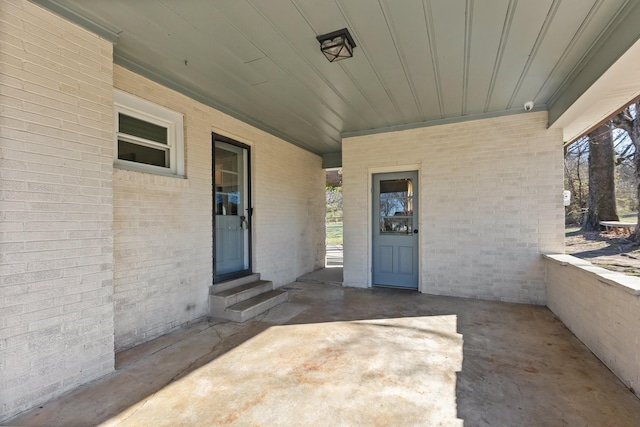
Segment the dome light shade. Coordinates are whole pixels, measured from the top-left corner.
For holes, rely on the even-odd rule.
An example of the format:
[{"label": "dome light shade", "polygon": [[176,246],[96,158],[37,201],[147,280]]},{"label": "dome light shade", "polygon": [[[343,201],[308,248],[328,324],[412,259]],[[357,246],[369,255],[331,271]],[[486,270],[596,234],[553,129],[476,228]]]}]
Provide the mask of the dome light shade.
[{"label": "dome light shade", "polygon": [[321,36],[317,36],[317,40],[319,41],[321,51],[330,62],[339,61],[353,56],[353,49],[356,45],[348,30],[345,28]]}]

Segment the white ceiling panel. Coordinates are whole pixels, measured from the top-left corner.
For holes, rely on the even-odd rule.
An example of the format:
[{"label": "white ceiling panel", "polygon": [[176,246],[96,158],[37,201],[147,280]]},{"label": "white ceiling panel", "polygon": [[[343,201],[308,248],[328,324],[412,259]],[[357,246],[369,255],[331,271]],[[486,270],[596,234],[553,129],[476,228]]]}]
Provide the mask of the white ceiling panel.
[{"label": "white ceiling panel", "polygon": [[582,24],[593,9],[596,1],[574,0],[566,0],[556,3],[548,19],[548,25],[545,32],[539,36],[538,48],[527,69],[523,74],[521,84],[512,95],[508,108],[519,107],[529,100],[537,103],[540,99],[540,90],[551,76],[557,74],[557,68],[564,62],[564,58],[572,47],[572,43],[579,39],[575,36],[579,33]]},{"label": "white ceiling panel", "polygon": [[401,9],[393,6],[397,3],[392,0],[385,0],[381,3],[394,34],[395,44],[400,62],[405,67],[406,77],[410,86],[419,117],[421,117],[418,121],[440,119],[443,115],[440,105],[434,70],[434,63],[428,37],[424,3],[420,0],[406,1]]},{"label": "white ceiling panel", "polygon": [[[339,153],[343,136],[434,124],[518,112],[525,100],[535,100],[538,109],[549,109],[552,122],[558,118],[640,37],[640,1],[631,0],[329,0],[31,0],[115,42],[113,61],[317,154]],[[315,36],[348,27],[357,44],[353,58],[334,63],[326,62]],[[630,90],[625,85],[611,92]]]},{"label": "white ceiling panel", "polygon": [[499,111],[508,109],[509,102],[533,50],[546,22],[550,6],[554,3],[550,0],[518,1],[513,14],[505,23],[508,33],[500,61],[495,84],[491,93],[488,111]]},{"label": "white ceiling panel", "polygon": [[432,0],[427,7],[428,26],[433,29],[428,36],[433,37],[437,52],[432,50],[438,71],[443,99],[443,110],[445,118],[458,117],[462,115],[463,105],[463,98],[465,55],[465,43],[466,3],[461,1],[453,2],[446,0]]},{"label": "white ceiling panel", "polygon": [[397,48],[397,36],[393,22],[386,17],[380,3],[367,0],[343,1],[343,8],[351,28],[358,35],[359,45],[372,67],[379,82],[397,113],[402,123],[412,123],[422,120],[407,76],[405,67]]},{"label": "white ceiling panel", "polygon": [[502,38],[507,36],[504,25],[510,14],[510,0],[494,0],[493,8],[473,7],[472,12],[469,42],[468,75],[466,81],[466,96],[464,110],[465,114],[478,114],[487,112],[487,95],[491,92],[492,84],[496,84],[494,77],[500,63],[501,41],[505,43]]}]

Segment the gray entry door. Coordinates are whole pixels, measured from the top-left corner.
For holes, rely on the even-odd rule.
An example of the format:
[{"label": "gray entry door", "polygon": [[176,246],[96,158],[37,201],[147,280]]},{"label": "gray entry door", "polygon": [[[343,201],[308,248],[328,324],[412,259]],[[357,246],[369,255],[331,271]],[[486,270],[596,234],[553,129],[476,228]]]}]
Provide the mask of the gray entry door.
[{"label": "gray entry door", "polygon": [[214,137],[214,210],[215,214],[214,223],[214,278],[222,279],[236,275],[242,275],[250,271],[249,237],[250,211],[248,201],[249,186],[248,169],[248,150],[244,147],[231,144]]},{"label": "gray entry door", "polygon": [[392,173],[374,174],[373,180],[373,285],[418,289],[418,194],[418,171]]}]

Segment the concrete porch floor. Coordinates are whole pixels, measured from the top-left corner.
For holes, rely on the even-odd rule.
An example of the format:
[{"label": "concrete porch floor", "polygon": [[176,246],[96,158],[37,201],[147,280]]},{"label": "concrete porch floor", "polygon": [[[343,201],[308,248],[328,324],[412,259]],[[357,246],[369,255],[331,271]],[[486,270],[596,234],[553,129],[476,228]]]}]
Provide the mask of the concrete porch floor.
[{"label": "concrete porch floor", "polygon": [[86,426],[90,425],[119,426],[235,425],[276,426],[364,426],[368,425],[421,426],[639,426],[640,401],[545,307],[423,295],[411,292],[382,289],[367,290],[298,282],[288,285],[290,301],[243,325],[207,319],[117,355],[117,371],[10,421],[7,425]]}]

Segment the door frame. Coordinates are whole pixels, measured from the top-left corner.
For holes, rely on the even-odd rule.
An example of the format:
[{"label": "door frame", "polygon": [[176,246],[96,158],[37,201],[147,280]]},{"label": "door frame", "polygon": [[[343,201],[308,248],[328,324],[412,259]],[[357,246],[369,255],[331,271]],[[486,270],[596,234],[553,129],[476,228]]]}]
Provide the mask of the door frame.
[{"label": "door frame", "polygon": [[417,218],[418,240],[418,292],[422,293],[422,266],[420,252],[420,244],[423,231],[421,220],[422,204],[421,189],[423,184],[421,179],[422,175],[422,165],[418,163],[416,164],[410,164],[368,168],[368,184],[367,221],[367,271],[368,275],[367,282],[368,287],[373,287],[373,175],[381,173],[406,172],[417,171],[418,177],[418,185],[419,191],[416,203],[417,202],[419,217]]},{"label": "door frame", "polygon": [[[213,283],[218,283],[246,276],[252,274],[252,253],[253,241],[252,237],[253,221],[252,190],[251,146],[212,131],[212,141],[211,164],[212,168],[211,175],[212,182],[211,187],[211,193],[212,207],[211,211],[212,219],[212,269]],[[241,148],[246,150],[247,162],[246,168],[247,196],[246,195],[248,213],[247,217],[248,227],[247,243],[246,248],[248,260],[247,262],[248,268],[240,271],[218,275],[216,275],[215,259],[216,253],[216,215],[215,192],[215,145],[216,141],[221,142]]]}]

